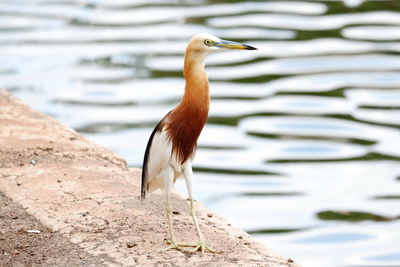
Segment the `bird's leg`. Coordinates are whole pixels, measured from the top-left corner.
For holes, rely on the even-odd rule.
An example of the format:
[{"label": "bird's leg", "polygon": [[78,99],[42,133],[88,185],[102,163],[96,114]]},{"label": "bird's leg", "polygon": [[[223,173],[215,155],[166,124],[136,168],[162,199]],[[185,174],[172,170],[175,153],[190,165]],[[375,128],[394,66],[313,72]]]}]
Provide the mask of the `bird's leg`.
[{"label": "bird's leg", "polygon": [[166,170],[164,172],[164,177],[166,196],[166,209],[167,213],[169,230],[170,234],[170,240],[167,240],[167,241],[169,245],[165,250],[175,249],[179,250],[183,252],[188,252],[182,247],[189,246],[187,245],[178,243],[175,237],[175,235],[172,223],[172,218],[173,210],[170,203],[170,190],[172,186],[173,182],[173,177],[174,173],[172,168],[169,165]]},{"label": "bird's leg", "polygon": [[184,172],[185,180],[190,200],[191,208],[191,215],[197,231],[199,239],[197,244],[192,251],[191,249],[190,252],[195,252],[200,250],[202,254],[203,255],[205,251],[211,252],[214,253],[222,253],[213,249],[206,243],[198,223],[195,205],[194,204],[192,194],[192,185],[191,181],[193,176],[193,173],[192,168],[190,163],[186,163],[185,165]]}]

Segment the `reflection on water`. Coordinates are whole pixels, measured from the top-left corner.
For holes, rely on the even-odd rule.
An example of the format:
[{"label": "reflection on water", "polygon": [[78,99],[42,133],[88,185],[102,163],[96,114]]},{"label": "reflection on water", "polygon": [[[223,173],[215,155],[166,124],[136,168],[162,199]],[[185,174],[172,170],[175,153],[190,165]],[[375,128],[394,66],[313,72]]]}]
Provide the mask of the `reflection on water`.
[{"label": "reflection on water", "polygon": [[[199,141],[199,147],[194,166],[196,171],[195,192],[197,199],[262,241],[308,266],[400,266],[399,202],[400,196],[400,57],[400,2],[395,0],[369,1],[355,0],[339,1],[264,1],[248,2],[157,0],[100,0],[60,1],[52,0],[24,1],[5,0],[0,3],[0,86],[7,88],[36,108],[51,115],[126,158],[131,166],[140,166],[147,139],[155,123],[178,102],[183,92],[182,59],[187,40],[197,32],[211,32],[223,38],[244,41],[260,49],[252,52],[229,52],[211,55],[207,61],[213,99],[209,120]],[[184,185],[178,182],[177,187],[185,192]]]}]

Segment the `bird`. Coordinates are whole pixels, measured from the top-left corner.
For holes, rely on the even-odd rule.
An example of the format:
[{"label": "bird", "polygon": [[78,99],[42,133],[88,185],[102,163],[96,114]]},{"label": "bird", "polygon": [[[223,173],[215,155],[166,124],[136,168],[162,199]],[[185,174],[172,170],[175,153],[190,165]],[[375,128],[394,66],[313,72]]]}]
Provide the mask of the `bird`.
[{"label": "bird", "polygon": [[[166,239],[169,245],[165,250],[175,249],[184,252],[192,252],[201,251],[202,256],[205,252],[220,253],[208,245],[202,233],[198,222],[192,194],[192,181],[193,175],[192,164],[196,151],[198,138],[207,120],[210,104],[209,81],[205,69],[205,59],[208,54],[219,51],[236,50],[257,50],[257,48],[241,43],[221,39],[208,33],[200,33],[193,36],[187,45],[184,58],[184,68],[183,72],[185,81],[184,94],[179,104],[162,118],[151,133],[145,150],[142,169],[141,192],[141,200],[144,201],[147,194],[158,189],[164,189],[166,196],[166,209],[170,239]],[[198,241],[195,245],[182,244],[177,241],[172,223],[172,209],[170,201],[170,192],[173,185],[180,177],[185,180],[190,202],[191,214],[198,236]],[[187,251],[186,247],[194,247]]]}]

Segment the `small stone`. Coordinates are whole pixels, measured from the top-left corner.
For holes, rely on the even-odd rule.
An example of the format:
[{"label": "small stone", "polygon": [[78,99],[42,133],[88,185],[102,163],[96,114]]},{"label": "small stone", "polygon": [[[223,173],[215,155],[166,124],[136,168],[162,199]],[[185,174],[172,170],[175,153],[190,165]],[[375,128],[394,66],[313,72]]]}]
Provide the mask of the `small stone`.
[{"label": "small stone", "polygon": [[243,236],[238,236],[238,239],[243,239]]},{"label": "small stone", "polygon": [[173,214],[176,215],[180,215],[180,212],[178,211],[173,211]]},{"label": "small stone", "polygon": [[42,231],[33,229],[31,230],[27,230],[27,233],[32,233],[37,234],[42,233],[40,232]]},{"label": "small stone", "polygon": [[128,248],[132,248],[138,245],[136,244],[138,243],[131,242],[127,242],[126,245]]},{"label": "small stone", "polygon": [[57,182],[60,183],[63,181],[60,179],[58,179]]},{"label": "small stone", "polygon": [[36,165],[36,160],[32,160],[29,162],[33,165]]},{"label": "small stone", "polygon": [[293,259],[289,258],[287,260],[288,263],[293,263],[295,261]]},{"label": "small stone", "polygon": [[214,217],[213,216],[213,214],[209,213],[207,213],[207,216],[210,218]]},{"label": "small stone", "polygon": [[23,184],[21,182],[17,182],[16,184],[17,186],[21,186]]}]

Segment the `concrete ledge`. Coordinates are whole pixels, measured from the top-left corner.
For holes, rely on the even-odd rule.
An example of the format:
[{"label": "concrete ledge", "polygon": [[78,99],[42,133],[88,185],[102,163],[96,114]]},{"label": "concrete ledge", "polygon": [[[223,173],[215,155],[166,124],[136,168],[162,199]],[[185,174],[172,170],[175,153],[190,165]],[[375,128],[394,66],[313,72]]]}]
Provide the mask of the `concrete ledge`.
[{"label": "concrete ledge", "polygon": [[[198,254],[185,254],[178,251],[162,251],[165,247],[164,239],[167,235],[166,217],[164,211],[164,199],[162,194],[153,194],[141,205],[140,200],[140,169],[127,169],[125,161],[112,152],[97,145],[57,121],[30,108],[4,90],[0,90],[0,190],[15,202],[19,204],[42,223],[84,250],[89,255],[94,256],[105,265],[118,266],[299,266],[277,252],[263,245],[241,230],[233,227],[225,220],[198,204],[198,213],[201,227],[210,245],[225,253],[217,255],[207,253],[202,257]],[[175,211],[174,220],[178,240],[191,243],[196,242],[197,238],[189,213],[189,204],[179,194],[174,194],[172,203]]]}]

